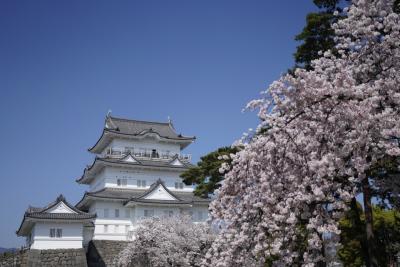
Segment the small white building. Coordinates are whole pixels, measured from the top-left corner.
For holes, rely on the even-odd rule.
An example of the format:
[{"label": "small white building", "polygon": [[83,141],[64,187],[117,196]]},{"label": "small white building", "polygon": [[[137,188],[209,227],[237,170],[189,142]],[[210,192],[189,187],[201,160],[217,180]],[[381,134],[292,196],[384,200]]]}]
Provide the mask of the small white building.
[{"label": "small white building", "polygon": [[[101,240],[114,240],[127,241],[132,240],[134,231],[142,218],[155,216],[159,217],[176,215],[184,213],[192,215],[193,222],[205,222],[208,218],[208,206],[211,199],[199,197],[193,194],[193,186],[184,184],[179,176],[185,171],[192,167],[190,155],[185,155],[180,152],[194,141],[196,137],[187,137],[177,133],[171,122],[153,122],[133,120],[112,117],[107,115],[101,137],[89,151],[96,155],[93,163],[85,169],[82,176],[76,180],[79,184],[84,184],[90,187],[83,197],[73,208],[63,200],[64,213],[51,213],[48,208],[43,209],[39,212],[29,209],[25,215],[21,227],[16,234],[28,237],[29,248],[42,249],[83,247],[92,239]],[[52,217],[46,221],[42,221],[40,216]],[[58,236],[59,231],[63,236]]]},{"label": "small white building", "polygon": [[26,236],[26,246],[32,249],[77,249],[83,247],[83,232],[93,227],[92,221],[95,219],[96,215],[83,212],[68,203],[61,194],[55,201],[43,208],[29,207],[25,213],[21,224],[17,232],[17,236]]}]

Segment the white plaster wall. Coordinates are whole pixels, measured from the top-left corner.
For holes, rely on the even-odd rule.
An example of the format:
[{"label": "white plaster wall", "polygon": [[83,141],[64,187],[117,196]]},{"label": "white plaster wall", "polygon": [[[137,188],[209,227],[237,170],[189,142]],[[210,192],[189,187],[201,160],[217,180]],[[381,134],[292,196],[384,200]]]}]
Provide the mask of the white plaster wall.
[{"label": "white plaster wall", "polygon": [[105,169],[103,169],[100,173],[96,175],[96,176],[90,184],[89,187],[89,191],[97,191],[105,187],[105,179],[106,175],[105,173]]},{"label": "white plaster wall", "polygon": [[[97,217],[94,223],[95,225],[94,234],[93,239],[108,240],[126,240],[127,236],[127,231],[131,230],[134,224],[135,220],[135,208],[125,208],[122,204],[122,202],[108,201],[110,202],[102,201],[96,201],[93,206],[95,207],[94,210],[97,214]],[[104,209],[108,209],[109,215],[107,219],[104,215]],[[115,209],[119,209],[119,218],[115,217]],[[129,217],[126,216],[126,210],[129,210]],[[104,225],[107,225],[107,232],[105,232]]]},{"label": "white plaster wall", "polygon": [[[124,168],[106,167],[104,171],[104,186],[107,187],[120,188],[143,189],[148,189],[150,185],[160,179],[164,181],[165,185],[169,190],[179,192],[193,192],[193,186],[183,185],[183,189],[175,189],[175,182],[179,182],[182,183],[182,178],[178,177],[183,171],[170,171],[148,170],[136,170],[132,168]],[[117,178],[127,178],[127,186],[122,187],[117,185]],[[137,187],[137,180],[146,180],[146,187]]]},{"label": "white plaster wall", "polygon": [[[32,242],[31,249],[59,249],[82,248],[83,234],[83,227],[82,223],[51,223],[39,222],[35,224],[32,237]],[[62,238],[50,238],[50,228],[62,228]]]},{"label": "white plaster wall", "polygon": [[[154,216],[161,217],[165,216],[165,212],[173,211],[173,215],[177,215],[183,212],[187,213],[191,212],[193,220],[193,222],[205,222],[208,218],[208,209],[207,205],[198,205],[191,207],[184,208],[159,206],[152,206],[148,205],[144,206],[137,206],[133,208],[130,208],[130,217],[125,217],[125,208],[122,204],[122,202],[110,201],[96,201],[89,210],[92,210],[97,213],[97,217],[94,222],[95,226],[93,239],[104,240],[127,240],[128,232],[136,228],[145,215],[145,210],[154,210]],[[120,209],[120,218],[115,217],[115,209]],[[108,218],[104,218],[104,209],[108,209],[109,214]],[[198,215],[198,211],[202,212],[202,217],[199,221]],[[107,225],[107,232],[105,232],[105,225]]]}]

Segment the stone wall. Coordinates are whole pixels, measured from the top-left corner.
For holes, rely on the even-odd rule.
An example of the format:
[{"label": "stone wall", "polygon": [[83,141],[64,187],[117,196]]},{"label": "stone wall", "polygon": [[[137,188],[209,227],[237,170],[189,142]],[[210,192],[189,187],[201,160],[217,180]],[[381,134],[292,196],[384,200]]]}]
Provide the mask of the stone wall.
[{"label": "stone wall", "polygon": [[0,267],[89,267],[111,267],[118,266],[119,255],[129,242],[123,241],[90,240],[87,255],[84,249],[66,249],[44,250],[39,250],[33,249],[20,251],[6,257],[0,259]]},{"label": "stone wall", "polygon": [[51,267],[87,267],[86,256],[84,249],[67,249],[45,250],[40,250],[32,249],[19,252],[1,261],[0,262],[0,267]]},{"label": "stone wall", "polygon": [[96,240],[92,240],[89,244],[87,255],[88,267],[107,267],[118,266],[118,261],[120,252],[127,246],[129,242],[125,241],[118,241]]},{"label": "stone wall", "polygon": [[42,266],[44,267],[49,266],[82,267],[87,267],[86,256],[84,249],[65,249],[43,250],[37,250],[33,249],[29,251],[28,260],[28,267],[37,267]]},{"label": "stone wall", "polygon": [[17,267],[21,266],[22,267],[27,266],[27,251],[25,250],[20,250],[22,251],[17,251],[13,253],[9,253],[2,255],[1,259],[0,260],[0,267],[19,266]]}]

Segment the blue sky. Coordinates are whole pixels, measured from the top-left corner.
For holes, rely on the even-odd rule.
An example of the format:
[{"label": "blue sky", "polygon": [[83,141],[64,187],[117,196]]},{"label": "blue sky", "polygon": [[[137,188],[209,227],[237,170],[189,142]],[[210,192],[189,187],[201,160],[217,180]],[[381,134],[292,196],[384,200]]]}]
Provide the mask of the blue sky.
[{"label": "blue sky", "polygon": [[86,165],[92,162],[93,156],[86,150],[98,141],[107,111],[111,108],[113,116],[165,122],[170,115],[178,132],[187,135],[196,135],[198,140],[184,151],[192,154],[195,162],[203,155],[221,146],[229,145],[248,129],[257,127],[256,113],[241,113],[242,108],[291,66],[296,45],[294,37],[304,27],[306,14],[315,9],[311,0],[251,1],[222,0],[198,1],[193,0],[149,1],[20,1],[6,0],[0,2],[0,140],[2,151],[0,155],[0,206],[1,210],[0,231],[0,247],[13,247],[23,245],[23,239],[16,237],[15,232],[28,205],[43,206],[62,193],[74,204],[80,199],[86,187],[75,183]]}]

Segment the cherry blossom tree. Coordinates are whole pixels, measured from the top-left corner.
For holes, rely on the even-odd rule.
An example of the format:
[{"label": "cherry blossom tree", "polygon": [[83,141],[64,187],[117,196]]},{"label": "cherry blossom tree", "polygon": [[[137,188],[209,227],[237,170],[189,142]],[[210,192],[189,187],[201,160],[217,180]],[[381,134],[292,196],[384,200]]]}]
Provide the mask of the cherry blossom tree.
[{"label": "cherry blossom tree", "polygon": [[142,220],[139,225],[134,234],[135,240],[126,247],[121,253],[119,263],[120,266],[150,266],[155,267],[178,266],[184,267],[197,266],[199,267],[206,252],[209,248],[214,237],[209,226],[203,223],[196,224],[192,222],[190,216],[182,215],[183,216],[166,217],[158,218],[156,217]]},{"label": "cherry blossom tree", "polygon": [[[251,141],[243,144],[244,148],[233,156],[232,164],[222,166],[221,172],[229,169],[224,182],[211,206],[212,219],[224,221],[227,226],[215,240],[207,254],[204,266],[243,266],[250,256],[264,264],[275,266],[315,266],[325,261],[323,253],[323,237],[328,234],[339,235],[338,222],[357,194],[364,193],[367,223],[372,189],[384,192],[390,187],[389,201],[394,205],[399,205],[399,177],[390,175],[399,171],[400,141],[400,16],[393,11],[394,0],[354,0],[350,7],[344,11],[347,17],[334,24],[337,55],[326,51],[321,58],[312,62],[313,70],[296,69],[295,75],[286,75],[274,82],[260,98],[249,103],[248,108],[259,109],[258,115],[262,122],[258,128],[263,134],[255,134]],[[377,266],[369,246],[370,258],[366,265]],[[374,237],[366,222],[368,241]]]}]

